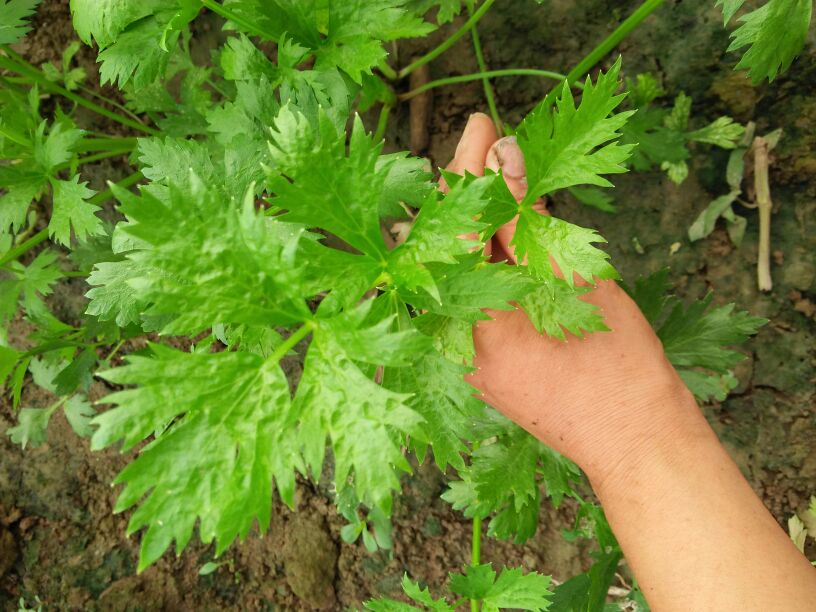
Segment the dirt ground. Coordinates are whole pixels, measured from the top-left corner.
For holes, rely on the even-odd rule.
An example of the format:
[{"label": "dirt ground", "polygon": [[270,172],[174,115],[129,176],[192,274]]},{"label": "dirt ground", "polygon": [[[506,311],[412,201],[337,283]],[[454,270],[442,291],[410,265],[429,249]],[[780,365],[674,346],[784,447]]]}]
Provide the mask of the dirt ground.
[{"label": "dirt ground", "polygon": [[[723,177],[727,155],[701,146],[694,152],[689,179],[679,188],[658,172],[621,176],[615,180],[619,214],[609,215],[585,208],[565,196],[555,198],[554,214],[598,229],[608,239],[613,260],[628,279],[670,265],[672,282],[681,296],[698,297],[713,289],[716,303],[733,302],[771,321],[746,348],[748,359],[738,368],[739,388],[727,401],[706,407],[707,415],[757,492],[782,524],[816,492],[816,40],[812,32],[807,51],[783,79],[755,88],[730,70],[737,58],[724,52],[728,36],[711,0],[673,0],[657,12],[621,47],[627,76],[654,71],[671,97],[683,90],[694,98],[694,126],[701,125],[722,114],[757,123],[760,133],[784,126],[785,132],[770,173],[775,203],[772,234],[774,291],[760,295],[755,280],[757,217],[753,210],[740,211],[749,219],[743,246],[733,248],[723,228],[696,244],[689,244],[685,230],[708,201],[727,190]],[[31,606],[38,597],[46,610],[294,610],[355,608],[372,595],[397,593],[404,571],[436,588],[469,558],[470,523],[439,499],[445,481],[435,468],[420,467],[406,482],[394,514],[394,551],[369,554],[361,544],[343,544],[338,534],[344,522],[335,513],[328,490],[304,481],[299,488],[297,514],[279,506],[268,534],[231,547],[214,573],[199,577],[198,569],[213,557],[211,548],[193,544],[179,559],[168,555],[139,576],[135,574],[138,540],[124,536],[128,516],[111,514],[116,492],[109,484],[126,459],[113,452],[91,452],[58,412],[51,424],[46,445],[23,452],[0,434],[0,609],[15,609],[20,596]],[[490,68],[533,67],[566,71],[625,16],[631,3],[614,0],[550,0],[541,7],[529,0],[499,2],[479,27]],[[538,534],[524,546],[488,540],[483,546],[482,559],[551,573],[560,581],[582,570],[588,559],[586,544],[564,542],[559,533],[572,519],[569,505],[557,511],[544,505]],[[448,162],[469,112],[485,109],[480,85],[435,90],[426,154],[436,166]],[[43,0],[32,37],[23,50],[31,62],[54,60],[71,39],[67,0]],[[515,124],[546,92],[551,83],[529,79],[502,79],[495,84],[501,115]],[[431,65],[431,78],[476,71],[476,63],[467,38]],[[81,308],[82,281],[75,279],[57,293],[55,308],[69,314]],[[408,109],[397,109],[388,132],[397,149],[409,147]],[[397,51],[402,65],[434,43],[439,36],[421,44],[401,43]],[[48,401],[34,385],[25,387],[24,403],[37,407]],[[6,398],[0,402],[0,433],[15,421]],[[98,168],[99,180],[125,172],[115,160]],[[93,53],[85,50],[81,59],[92,72]]]}]

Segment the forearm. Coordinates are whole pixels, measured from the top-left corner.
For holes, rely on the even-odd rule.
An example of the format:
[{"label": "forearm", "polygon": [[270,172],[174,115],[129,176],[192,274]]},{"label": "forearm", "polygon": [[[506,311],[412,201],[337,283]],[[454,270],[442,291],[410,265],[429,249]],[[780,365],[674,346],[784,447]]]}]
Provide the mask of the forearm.
[{"label": "forearm", "polygon": [[758,498],[722,446],[689,395],[671,399],[678,405],[655,407],[655,419],[669,418],[673,421],[665,427],[666,435],[655,437],[624,452],[611,473],[589,474],[611,526],[651,606],[659,612],[672,610],[809,611],[816,609],[816,571],[798,551]]}]

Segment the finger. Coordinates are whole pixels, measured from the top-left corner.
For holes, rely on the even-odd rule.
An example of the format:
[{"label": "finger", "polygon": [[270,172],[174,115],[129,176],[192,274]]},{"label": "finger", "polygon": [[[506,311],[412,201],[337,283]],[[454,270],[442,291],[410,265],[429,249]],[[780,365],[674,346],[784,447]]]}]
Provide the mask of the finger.
[{"label": "finger", "polygon": [[[511,194],[517,201],[521,201],[527,195],[528,185],[524,156],[515,136],[510,136],[501,139],[494,144],[489,151],[486,160],[486,167],[498,172],[500,170]],[[497,230],[494,239],[494,259],[501,259],[500,253],[504,255],[504,259],[517,263],[514,249],[510,244],[515,234],[518,222],[518,215]],[[543,214],[547,214],[546,203],[543,199],[539,199],[534,205],[534,209]]]},{"label": "finger", "polygon": [[516,136],[508,136],[498,140],[490,147],[485,160],[485,166],[496,172],[501,170],[506,184],[516,200],[520,201],[526,196],[527,190],[526,166],[522,150],[517,143]]},{"label": "finger", "polygon": [[[457,146],[454,158],[447,166],[447,170],[460,175],[468,172],[476,176],[483,176],[486,156],[489,149],[498,137],[495,126],[490,118],[482,113],[475,113],[469,118],[460,141]],[[462,238],[474,241],[478,241],[478,233],[463,235]],[[440,181],[440,189],[444,192],[448,192],[448,187],[443,177]],[[491,256],[491,245],[489,241],[485,246],[485,254]]]},{"label": "finger", "polygon": [[[495,126],[489,116],[482,113],[474,113],[469,119],[456,149],[454,158],[446,168],[450,172],[461,174],[468,172],[477,176],[483,176],[486,156],[490,148],[498,137]],[[440,188],[446,191],[447,187],[443,178],[440,182]]]}]

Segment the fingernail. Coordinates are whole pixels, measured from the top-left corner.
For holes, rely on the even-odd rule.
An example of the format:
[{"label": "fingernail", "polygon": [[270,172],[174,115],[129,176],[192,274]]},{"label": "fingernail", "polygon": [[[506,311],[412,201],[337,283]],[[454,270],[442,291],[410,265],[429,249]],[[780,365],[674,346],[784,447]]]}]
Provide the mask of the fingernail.
[{"label": "fingernail", "polygon": [[461,138],[455,152],[455,157],[458,156],[470,146],[469,140],[471,140],[473,136],[475,123],[474,120],[475,114],[471,114],[468,119]]},{"label": "fingernail", "polygon": [[501,169],[505,176],[512,179],[524,179],[526,176],[526,168],[523,153],[518,144],[515,136],[508,136],[497,141],[491,148],[488,154],[486,165],[494,171]]}]

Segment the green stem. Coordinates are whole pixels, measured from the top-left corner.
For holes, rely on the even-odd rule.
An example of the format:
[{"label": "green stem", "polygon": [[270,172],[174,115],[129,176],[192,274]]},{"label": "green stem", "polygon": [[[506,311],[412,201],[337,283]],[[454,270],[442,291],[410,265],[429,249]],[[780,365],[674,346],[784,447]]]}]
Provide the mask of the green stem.
[{"label": "green stem", "polygon": [[443,53],[452,46],[461,38],[471,30],[487,12],[493,4],[495,0],[485,0],[476,12],[474,12],[464,25],[438,46],[399,71],[398,77],[403,78],[418,68],[430,62]]},{"label": "green stem", "polygon": [[279,362],[292,349],[314,329],[315,325],[312,321],[306,321],[303,325],[296,330],[269,356],[268,361]]},{"label": "green stem", "polygon": [[[471,566],[478,566],[481,562],[481,543],[482,517],[476,515],[472,520],[471,556]],[[470,602],[471,612],[479,612],[479,601],[471,598]],[[471,454],[475,453],[480,447],[481,443],[477,441],[472,444]]]},{"label": "green stem", "polygon": [[[132,151],[128,149],[122,149],[124,150],[107,151],[84,157],[77,159],[77,165],[79,166],[114,157],[128,154]],[[67,168],[71,164],[64,164],[57,169]]]},{"label": "green stem", "polygon": [[0,259],[0,267],[1,267],[12,261],[17,259],[20,256],[38,245],[48,238],[48,228],[44,228],[22,243],[6,252]]},{"label": "green stem", "polygon": [[33,357],[48,352],[64,348],[79,347],[98,347],[103,343],[86,343],[77,341],[61,340],[56,341],[52,341],[33,348],[25,352],[20,358],[24,358]]},{"label": "green stem", "polygon": [[626,37],[647,17],[662,4],[665,0],[646,0],[640,7],[582,60],[569,73],[565,79],[572,84],[584,76],[600,61]]},{"label": "green stem", "polygon": [[379,116],[378,123],[374,136],[374,141],[378,142],[382,140],[387,128],[388,118],[392,109],[391,104],[384,104],[381,109]]},{"label": "green stem", "polygon": [[[490,113],[499,135],[503,132],[502,123],[495,100],[495,96],[493,88],[488,77],[482,77],[483,89]],[[475,24],[471,30],[471,34],[473,46],[479,70],[482,73],[487,73],[488,71],[483,52],[477,26]]]},{"label": "green stem", "polygon": [[134,149],[137,145],[137,139],[128,137],[124,138],[112,138],[82,138],[72,150],[82,153],[87,152],[121,150],[123,149],[128,151]]},{"label": "green stem", "polygon": [[79,89],[85,94],[98,99],[106,103],[115,108],[136,121],[140,122],[138,115],[131,111],[121,104],[112,99],[105,96],[86,87],[82,86]]},{"label": "green stem", "polygon": [[159,135],[160,132],[128,117],[124,117],[82,97],[50,81],[35,67],[28,63],[20,56],[7,47],[1,47],[7,57],[0,56],[0,68],[5,69],[26,76],[41,86],[43,90],[58,94],[67,99],[79,105],[122,125],[153,135]]},{"label": "green stem", "polygon": [[[35,234],[30,238],[8,251],[0,257],[0,267],[18,258],[25,253],[34,248],[46,240],[49,235],[49,229],[46,227]],[[143,176],[141,172],[137,172],[116,183],[118,187],[125,188],[129,187],[141,180]],[[88,201],[94,204],[100,204],[113,196],[112,190],[108,189],[93,196]]]},{"label": "green stem", "polygon": [[245,20],[239,15],[235,13],[231,10],[212,0],[201,0],[202,5],[209,9],[213,12],[228,20],[233,22],[245,31],[253,35],[269,40],[275,40],[275,38],[270,36],[250,22]]},{"label": "green stem", "polygon": [[[547,78],[562,81],[567,77],[565,75],[552,71],[533,69],[501,69],[489,71],[457,76],[448,77],[432,81],[399,96],[399,100],[403,101],[408,100],[427,91],[438,87],[456,84],[488,78],[492,78],[514,76],[534,76]],[[573,83],[577,88],[583,88],[583,85],[579,83]]]},{"label": "green stem", "polygon": [[388,79],[393,81],[397,80],[399,75],[397,73],[384,59],[378,66],[381,73]]},{"label": "green stem", "polygon": [[[140,171],[137,171],[117,182],[114,185],[119,188],[126,189],[137,183],[145,177]],[[113,192],[111,188],[98,193],[87,201],[93,204],[99,205],[113,197]]]},{"label": "green stem", "polygon": [[[479,565],[481,561],[480,557],[482,520],[480,517],[477,516],[472,519],[471,566],[475,566]],[[479,600],[471,599],[470,604],[471,612],[479,612]]]},{"label": "green stem", "polygon": [[104,359],[106,361],[110,362],[110,361],[114,355],[118,352],[125,342],[126,338],[120,340],[111,351]]}]

